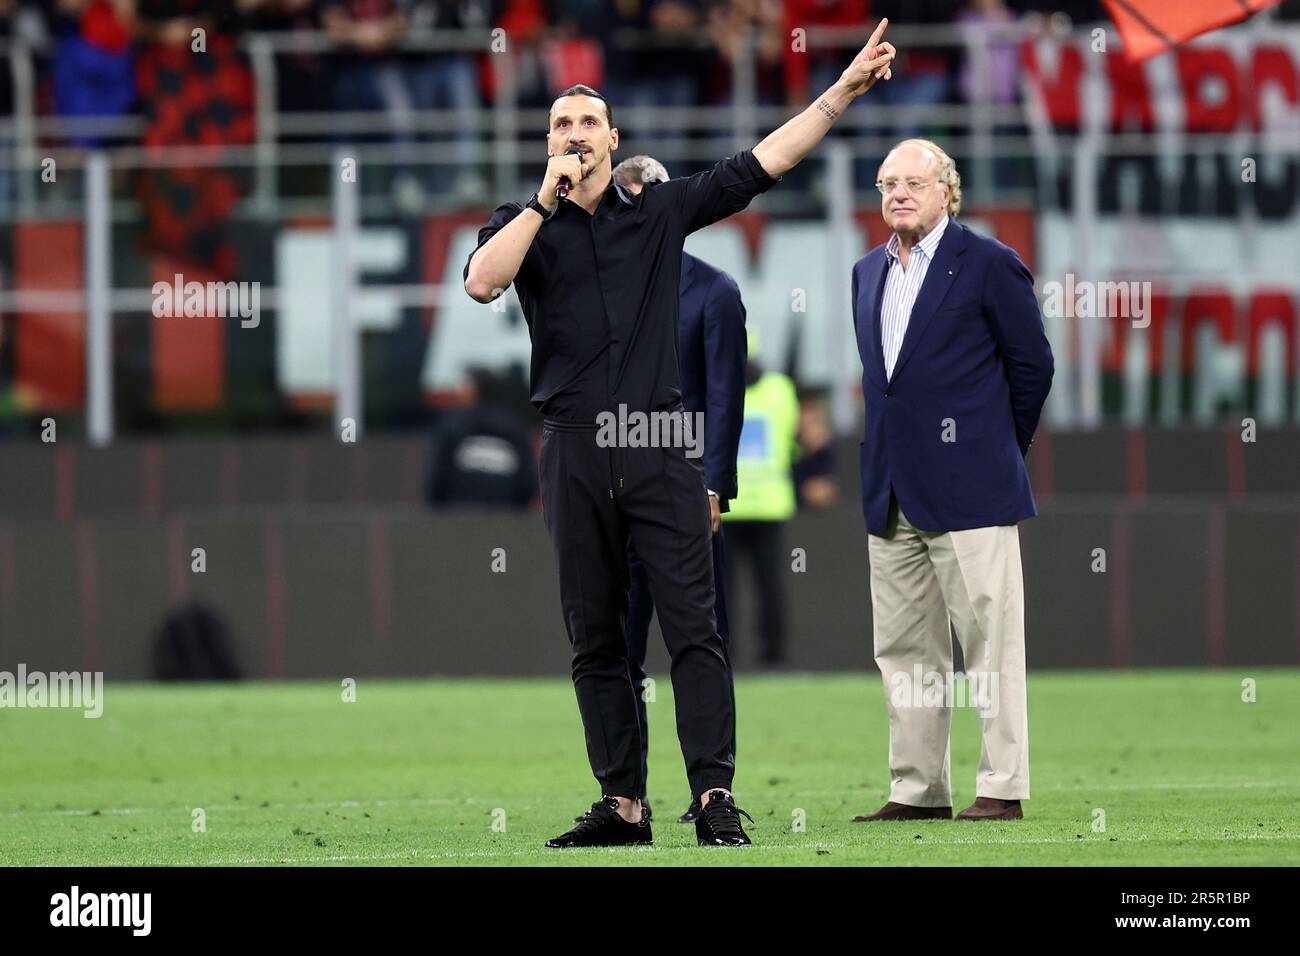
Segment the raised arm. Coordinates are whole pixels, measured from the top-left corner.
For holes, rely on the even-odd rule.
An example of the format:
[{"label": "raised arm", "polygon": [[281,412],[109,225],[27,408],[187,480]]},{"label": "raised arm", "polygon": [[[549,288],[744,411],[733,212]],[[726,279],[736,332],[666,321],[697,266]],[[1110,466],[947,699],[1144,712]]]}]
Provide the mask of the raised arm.
[{"label": "raised arm", "polygon": [[891,65],[896,53],[894,46],[881,40],[888,23],[887,18],[881,20],[867,43],[834,85],[806,109],[769,135],[753,149],[753,155],[772,178],[779,178],[800,162],[824,137],[850,103],[868,90],[880,79],[889,80],[892,75]]}]

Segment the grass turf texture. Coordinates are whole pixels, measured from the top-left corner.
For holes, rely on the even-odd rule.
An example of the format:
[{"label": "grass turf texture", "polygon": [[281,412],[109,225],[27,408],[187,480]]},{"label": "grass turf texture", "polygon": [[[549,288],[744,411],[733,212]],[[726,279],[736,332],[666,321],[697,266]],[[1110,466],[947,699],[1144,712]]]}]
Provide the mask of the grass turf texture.
[{"label": "grass turf texture", "polygon": [[[337,683],[200,686],[108,685],[98,721],[69,710],[0,710],[0,863],[9,864],[661,865],[1272,865],[1300,863],[1300,670],[1034,673],[1029,680],[1033,793],[1024,822],[852,824],[852,815],[877,809],[887,796],[887,723],[878,676],[745,677],[738,681],[739,742],[738,802],[755,816],[753,849],[699,848],[692,828],[674,823],[688,799],[667,678],[651,706],[651,799],[658,815],[653,848],[554,851],[541,846],[598,796],[586,763],[573,689],[566,680],[359,680],[356,703],[343,703]],[[974,712],[954,711],[952,766],[956,810],[971,802],[979,744]],[[1258,681],[1257,703],[1241,701],[1241,680],[1248,675]],[[206,812],[206,832],[192,832],[192,809]],[[1092,829],[1096,808],[1105,812],[1105,832]],[[793,829],[796,808],[806,813],[806,831]],[[492,828],[504,810],[505,832]]]}]

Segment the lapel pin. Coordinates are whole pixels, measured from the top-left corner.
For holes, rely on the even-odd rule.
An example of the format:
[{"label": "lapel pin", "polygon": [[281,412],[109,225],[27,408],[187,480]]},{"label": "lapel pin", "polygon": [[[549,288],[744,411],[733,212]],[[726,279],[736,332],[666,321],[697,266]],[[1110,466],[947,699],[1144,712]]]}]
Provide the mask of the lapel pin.
[{"label": "lapel pin", "polygon": [[948,273],[950,276],[954,274],[953,271],[954,270],[948,270]]}]

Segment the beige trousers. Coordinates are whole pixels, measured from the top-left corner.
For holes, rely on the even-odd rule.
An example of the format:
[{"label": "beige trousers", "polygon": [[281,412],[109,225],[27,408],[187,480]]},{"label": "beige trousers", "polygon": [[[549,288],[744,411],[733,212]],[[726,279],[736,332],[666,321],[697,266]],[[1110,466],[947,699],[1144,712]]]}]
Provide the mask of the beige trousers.
[{"label": "beige trousers", "polygon": [[[1028,732],[1026,698],[1023,587],[1018,527],[1010,525],[940,533],[915,529],[895,504],[886,536],[868,535],[875,658],[882,675],[890,722],[890,801],[920,807],[952,807],[950,776],[950,729],[952,706],[973,706],[981,716],[982,742],[975,795],[1014,801],[1029,798]],[[966,674],[954,675],[949,621],[961,645]]]}]

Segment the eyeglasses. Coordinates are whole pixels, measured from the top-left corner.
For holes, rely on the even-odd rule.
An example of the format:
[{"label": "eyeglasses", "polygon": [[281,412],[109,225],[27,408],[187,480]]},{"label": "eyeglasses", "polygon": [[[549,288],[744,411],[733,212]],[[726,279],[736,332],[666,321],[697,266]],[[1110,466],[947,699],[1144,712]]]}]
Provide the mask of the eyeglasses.
[{"label": "eyeglasses", "polygon": [[874,184],[882,195],[888,195],[894,192],[897,186],[902,184],[908,194],[916,195],[936,184],[936,181],[924,181],[913,179],[901,180],[893,179],[879,180]]}]

